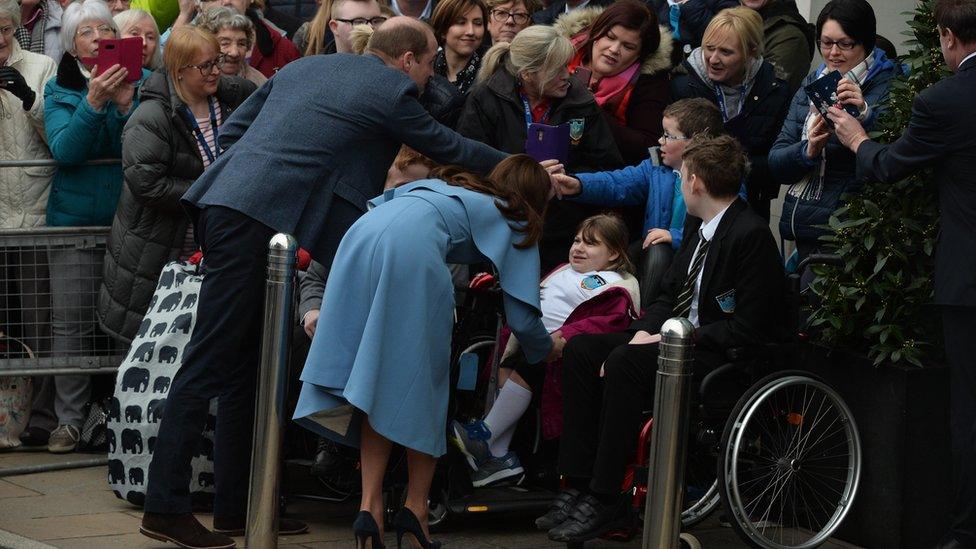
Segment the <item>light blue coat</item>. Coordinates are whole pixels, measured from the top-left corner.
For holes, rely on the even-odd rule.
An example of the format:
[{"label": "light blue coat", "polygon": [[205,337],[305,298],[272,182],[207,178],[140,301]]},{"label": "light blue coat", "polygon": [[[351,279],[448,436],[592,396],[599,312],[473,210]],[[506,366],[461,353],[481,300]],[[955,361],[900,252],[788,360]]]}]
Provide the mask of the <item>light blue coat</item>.
[{"label": "light blue coat", "polygon": [[[539,258],[537,248],[515,249],[524,236],[514,230],[495,205],[496,198],[434,180],[421,180],[393,190],[370,202],[378,205],[352,225],[339,246],[326,287],[320,319],[302,376],[303,386],[294,417],[300,424],[318,433],[350,445],[357,445],[362,416],[367,415],[374,430],[393,442],[436,457],[446,452],[445,430],[450,386],[450,351],[454,304],[454,289],[447,263],[472,263],[490,260],[499,272],[507,321],[518,337],[530,362],[540,362],[550,351],[551,340],[542,323],[539,302]],[[356,410],[348,423],[333,416],[347,404]]]}]

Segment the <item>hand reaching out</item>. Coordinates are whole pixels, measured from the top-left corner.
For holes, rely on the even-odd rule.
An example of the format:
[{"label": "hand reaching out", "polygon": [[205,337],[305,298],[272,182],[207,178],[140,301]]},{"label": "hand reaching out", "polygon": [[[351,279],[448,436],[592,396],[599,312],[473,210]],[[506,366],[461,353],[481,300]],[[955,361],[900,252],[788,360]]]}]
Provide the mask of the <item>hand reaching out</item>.
[{"label": "hand reaching out", "polygon": [[544,362],[550,362],[562,358],[562,352],[566,342],[562,335],[561,331],[557,330],[551,334],[552,344],[552,349]]},{"label": "hand reaching out", "polygon": [[581,192],[581,182],[575,178],[564,174],[555,174],[550,174],[550,178],[557,197],[561,198],[578,194]]}]

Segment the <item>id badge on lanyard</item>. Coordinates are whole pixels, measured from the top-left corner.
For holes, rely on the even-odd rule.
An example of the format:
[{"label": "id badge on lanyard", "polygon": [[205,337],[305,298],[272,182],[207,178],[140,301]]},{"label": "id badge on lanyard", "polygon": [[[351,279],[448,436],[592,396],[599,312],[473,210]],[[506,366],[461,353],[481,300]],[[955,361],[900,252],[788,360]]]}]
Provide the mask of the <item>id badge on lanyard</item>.
[{"label": "id badge on lanyard", "polygon": [[201,129],[195,118],[189,108],[184,105],[184,113],[193,133],[202,149],[206,155],[208,160],[212,164],[220,154],[220,150],[218,142],[219,133],[213,98],[209,98],[208,103],[209,107],[211,128],[213,136],[214,147],[212,151],[209,145],[208,145]]}]

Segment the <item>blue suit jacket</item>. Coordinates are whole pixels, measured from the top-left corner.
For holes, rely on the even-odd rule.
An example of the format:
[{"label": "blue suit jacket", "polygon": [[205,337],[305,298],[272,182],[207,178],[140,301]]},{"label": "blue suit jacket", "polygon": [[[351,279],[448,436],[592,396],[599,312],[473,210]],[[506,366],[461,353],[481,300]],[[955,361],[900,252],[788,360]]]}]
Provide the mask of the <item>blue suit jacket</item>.
[{"label": "blue suit jacket", "polygon": [[182,199],[193,217],[204,206],[217,205],[236,210],[278,231],[292,233],[316,260],[328,268],[343,234],[366,209],[367,200],[381,193],[387,170],[403,142],[441,164],[458,164],[478,173],[488,172],[507,155],[483,144],[464,138],[434,121],[418,102],[419,89],[407,75],[387,67],[376,55],[334,54],[326,56],[310,56],[290,63],[248,98],[219,130],[219,141],[225,152],[197,180]]}]

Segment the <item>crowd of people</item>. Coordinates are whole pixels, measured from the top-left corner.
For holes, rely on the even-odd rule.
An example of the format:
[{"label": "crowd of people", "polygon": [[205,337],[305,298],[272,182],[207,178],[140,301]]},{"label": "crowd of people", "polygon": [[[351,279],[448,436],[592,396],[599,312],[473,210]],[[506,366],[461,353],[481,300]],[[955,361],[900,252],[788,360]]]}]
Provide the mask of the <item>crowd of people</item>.
[{"label": "crowd of people", "polygon": [[[964,128],[973,111],[957,112],[950,88],[968,85],[976,43],[976,1],[939,0],[935,14],[947,63],[960,74],[918,101],[904,139],[886,149],[866,139],[887,106],[892,81],[906,70],[877,29],[875,12],[866,0],[830,0],[811,24],[790,0],[426,0],[322,0],[312,20],[300,23],[256,1],[0,0],[0,159],[54,159],[58,167],[0,168],[0,228],[111,226],[107,250],[48,249],[51,355],[80,354],[96,329],[127,346],[140,328],[164,264],[203,252],[205,273],[193,335],[170,391],[149,476],[142,533],[188,547],[231,547],[244,522],[255,387],[267,242],[276,231],[293,234],[314,259],[302,285],[301,325],[311,342],[295,418],[320,436],[360,447],[363,500],[354,527],[358,544],[382,547],[383,479],[392,443],[406,446],[410,480],[404,509],[392,523],[400,535],[432,547],[426,523],[430,479],[450,437],[467,457],[475,487],[511,480],[524,470],[510,444],[515,427],[534,399],[542,398],[545,436],[561,439],[558,461],[566,488],[536,524],[557,541],[580,542],[601,534],[620,512],[622,476],[653,389],[660,325],[671,316],[686,316],[697,328],[696,376],[721,364],[725,350],[788,336],[770,331],[786,313],[783,259],[769,229],[771,203],[786,186],[778,232],[804,257],[820,251],[827,218],[868,179],[893,180],[920,166],[946,160],[942,179],[943,235],[958,250],[938,253],[936,299],[946,304],[946,344],[953,370],[953,456],[960,488],[947,547],[976,547],[974,455],[972,343],[962,326],[971,326],[975,267],[954,268],[945,255],[971,248],[972,188],[952,192],[959,180],[971,183]],[[452,309],[461,266],[487,261],[498,270],[511,337],[503,362],[498,399],[482,418],[467,424],[447,417]],[[57,375],[38,383],[24,442],[57,453],[75,450],[92,386],[88,375]],[[191,515],[188,465],[211,398],[218,397],[213,532]],[[141,73],[132,75],[123,65],[98,66],[99,44],[125,36],[142,39]],[[539,126],[569,128],[568,150],[561,159],[526,156]],[[838,70],[837,108],[826,117],[814,108],[803,86]],[[654,253],[671,263],[659,287],[637,288],[639,258]],[[283,520],[282,534],[304,532],[304,523]],[[41,262],[31,257],[13,268],[25,271]],[[338,430],[334,418],[344,412],[349,421]]]}]

